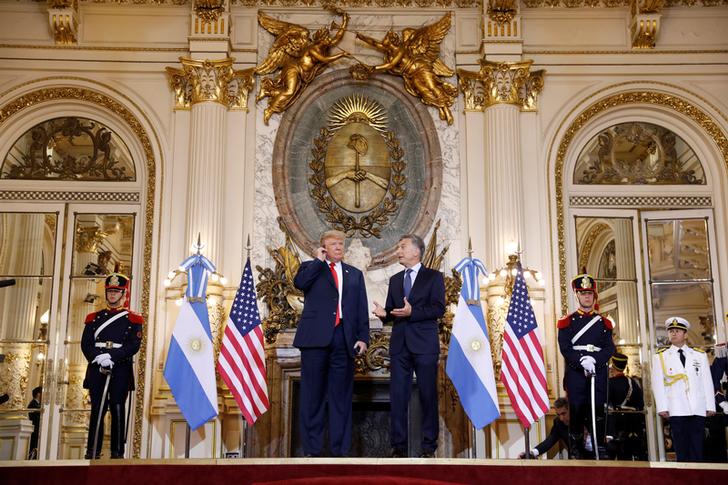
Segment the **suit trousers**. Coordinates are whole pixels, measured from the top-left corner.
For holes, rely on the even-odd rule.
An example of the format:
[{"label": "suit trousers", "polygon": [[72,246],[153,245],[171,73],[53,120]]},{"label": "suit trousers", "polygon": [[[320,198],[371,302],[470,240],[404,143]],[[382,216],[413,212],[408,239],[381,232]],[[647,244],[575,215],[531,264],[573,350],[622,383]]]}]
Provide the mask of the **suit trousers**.
[{"label": "suit trousers", "polygon": [[703,455],[705,431],[705,417],[696,415],[691,416],[671,416],[669,419],[673,444],[678,462],[703,462]]},{"label": "suit trousers", "polygon": [[301,348],[300,427],[304,455],[309,456],[320,456],[322,451],[326,413],[328,409],[328,425],[329,447],[332,456],[347,456],[351,447],[353,379],[354,363],[346,347],[342,321],[335,329],[331,343],[326,347]]},{"label": "suit trousers", "polygon": [[438,396],[437,391],[437,379],[439,355],[435,353],[429,354],[414,354],[404,345],[401,352],[391,356],[390,366],[391,370],[390,392],[391,414],[391,445],[393,449],[403,452],[408,450],[408,406],[411,394],[413,371],[416,375],[422,414],[422,436],[421,451],[429,453],[437,449],[439,429]]}]

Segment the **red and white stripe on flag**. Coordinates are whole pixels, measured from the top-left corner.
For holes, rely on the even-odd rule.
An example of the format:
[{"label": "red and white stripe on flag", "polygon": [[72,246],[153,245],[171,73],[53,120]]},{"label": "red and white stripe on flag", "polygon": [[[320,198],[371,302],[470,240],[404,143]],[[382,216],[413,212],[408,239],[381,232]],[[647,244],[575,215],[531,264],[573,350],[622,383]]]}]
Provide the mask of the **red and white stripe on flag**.
[{"label": "red and white stripe on flag", "polygon": [[222,340],[218,365],[218,371],[232,393],[248,424],[253,425],[257,419],[269,408],[269,404],[266,377],[265,355],[263,341],[263,334],[260,324],[256,326],[243,337],[234,324],[228,319]]},{"label": "red and white stripe on flag", "polygon": [[519,263],[517,275],[515,279],[505,326],[502,354],[501,377],[513,407],[522,425],[527,428],[547,413],[549,406],[548,393],[542,345],[538,336],[538,326],[529,297],[522,270]]}]

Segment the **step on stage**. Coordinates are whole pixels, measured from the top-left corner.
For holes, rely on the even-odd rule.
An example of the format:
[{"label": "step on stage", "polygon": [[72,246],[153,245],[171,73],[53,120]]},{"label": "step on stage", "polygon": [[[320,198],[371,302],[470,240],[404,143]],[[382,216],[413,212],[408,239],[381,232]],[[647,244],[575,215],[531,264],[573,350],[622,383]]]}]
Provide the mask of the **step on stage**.
[{"label": "step on stage", "polygon": [[86,484],[100,485],[125,484],[201,485],[205,484],[236,485],[256,484],[261,485],[350,485],[440,485],[473,484],[513,485],[522,483],[552,485],[588,485],[599,484],[622,485],[676,484],[687,485],[719,485],[728,483],[728,464],[684,464],[657,462],[612,462],[545,460],[395,459],[365,459],[291,458],[286,459],[154,460],[99,460],[92,463],[86,460],[31,462],[0,462],[0,483],[7,485],[51,484],[58,483],[75,485]]}]

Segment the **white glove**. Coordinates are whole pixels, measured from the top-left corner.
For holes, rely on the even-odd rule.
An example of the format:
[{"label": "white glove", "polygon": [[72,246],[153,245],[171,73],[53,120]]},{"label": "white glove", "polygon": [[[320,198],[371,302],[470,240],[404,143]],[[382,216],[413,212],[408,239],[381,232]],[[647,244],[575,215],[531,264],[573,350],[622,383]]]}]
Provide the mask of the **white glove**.
[{"label": "white glove", "polygon": [[538,449],[534,448],[531,451],[531,455],[535,458],[539,456],[539,452]]},{"label": "white glove", "polygon": [[728,401],[724,401],[720,403],[719,402],[719,406],[723,409],[723,413],[728,414]]},{"label": "white glove", "polygon": [[586,373],[590,374],[594,374],[595,372],[595,364],[596,362],[594,358],[590,356],[582,356],[580,360],[581,365],[584,369]]},{"label": "white glove", "polygon": [[101,367],[105,368],[109,368],[109,369],[113,368],[113,362],[111,358],[106,358],[108,359],[101,360],[99,363]]},{"label": "white glove", "polygon": [[101,365],[101,362],[108,359],[109,359],[110,361],[111,357],[109,353],[98,354],[92,361],[92,364],[97,364]]}]

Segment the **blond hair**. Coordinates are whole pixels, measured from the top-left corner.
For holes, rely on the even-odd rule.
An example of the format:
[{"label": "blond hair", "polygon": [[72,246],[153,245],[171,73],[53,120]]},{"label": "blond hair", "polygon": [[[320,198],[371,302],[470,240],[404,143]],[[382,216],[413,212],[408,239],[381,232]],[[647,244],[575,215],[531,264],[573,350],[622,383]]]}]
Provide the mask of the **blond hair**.
[{"label": "blond hair", "polygon": [[330,239],[335,239],[345,241],[347,235],[343,232],[338,230],[328,230],[321,234],[320,243],[323,247],[325,240]]}]

